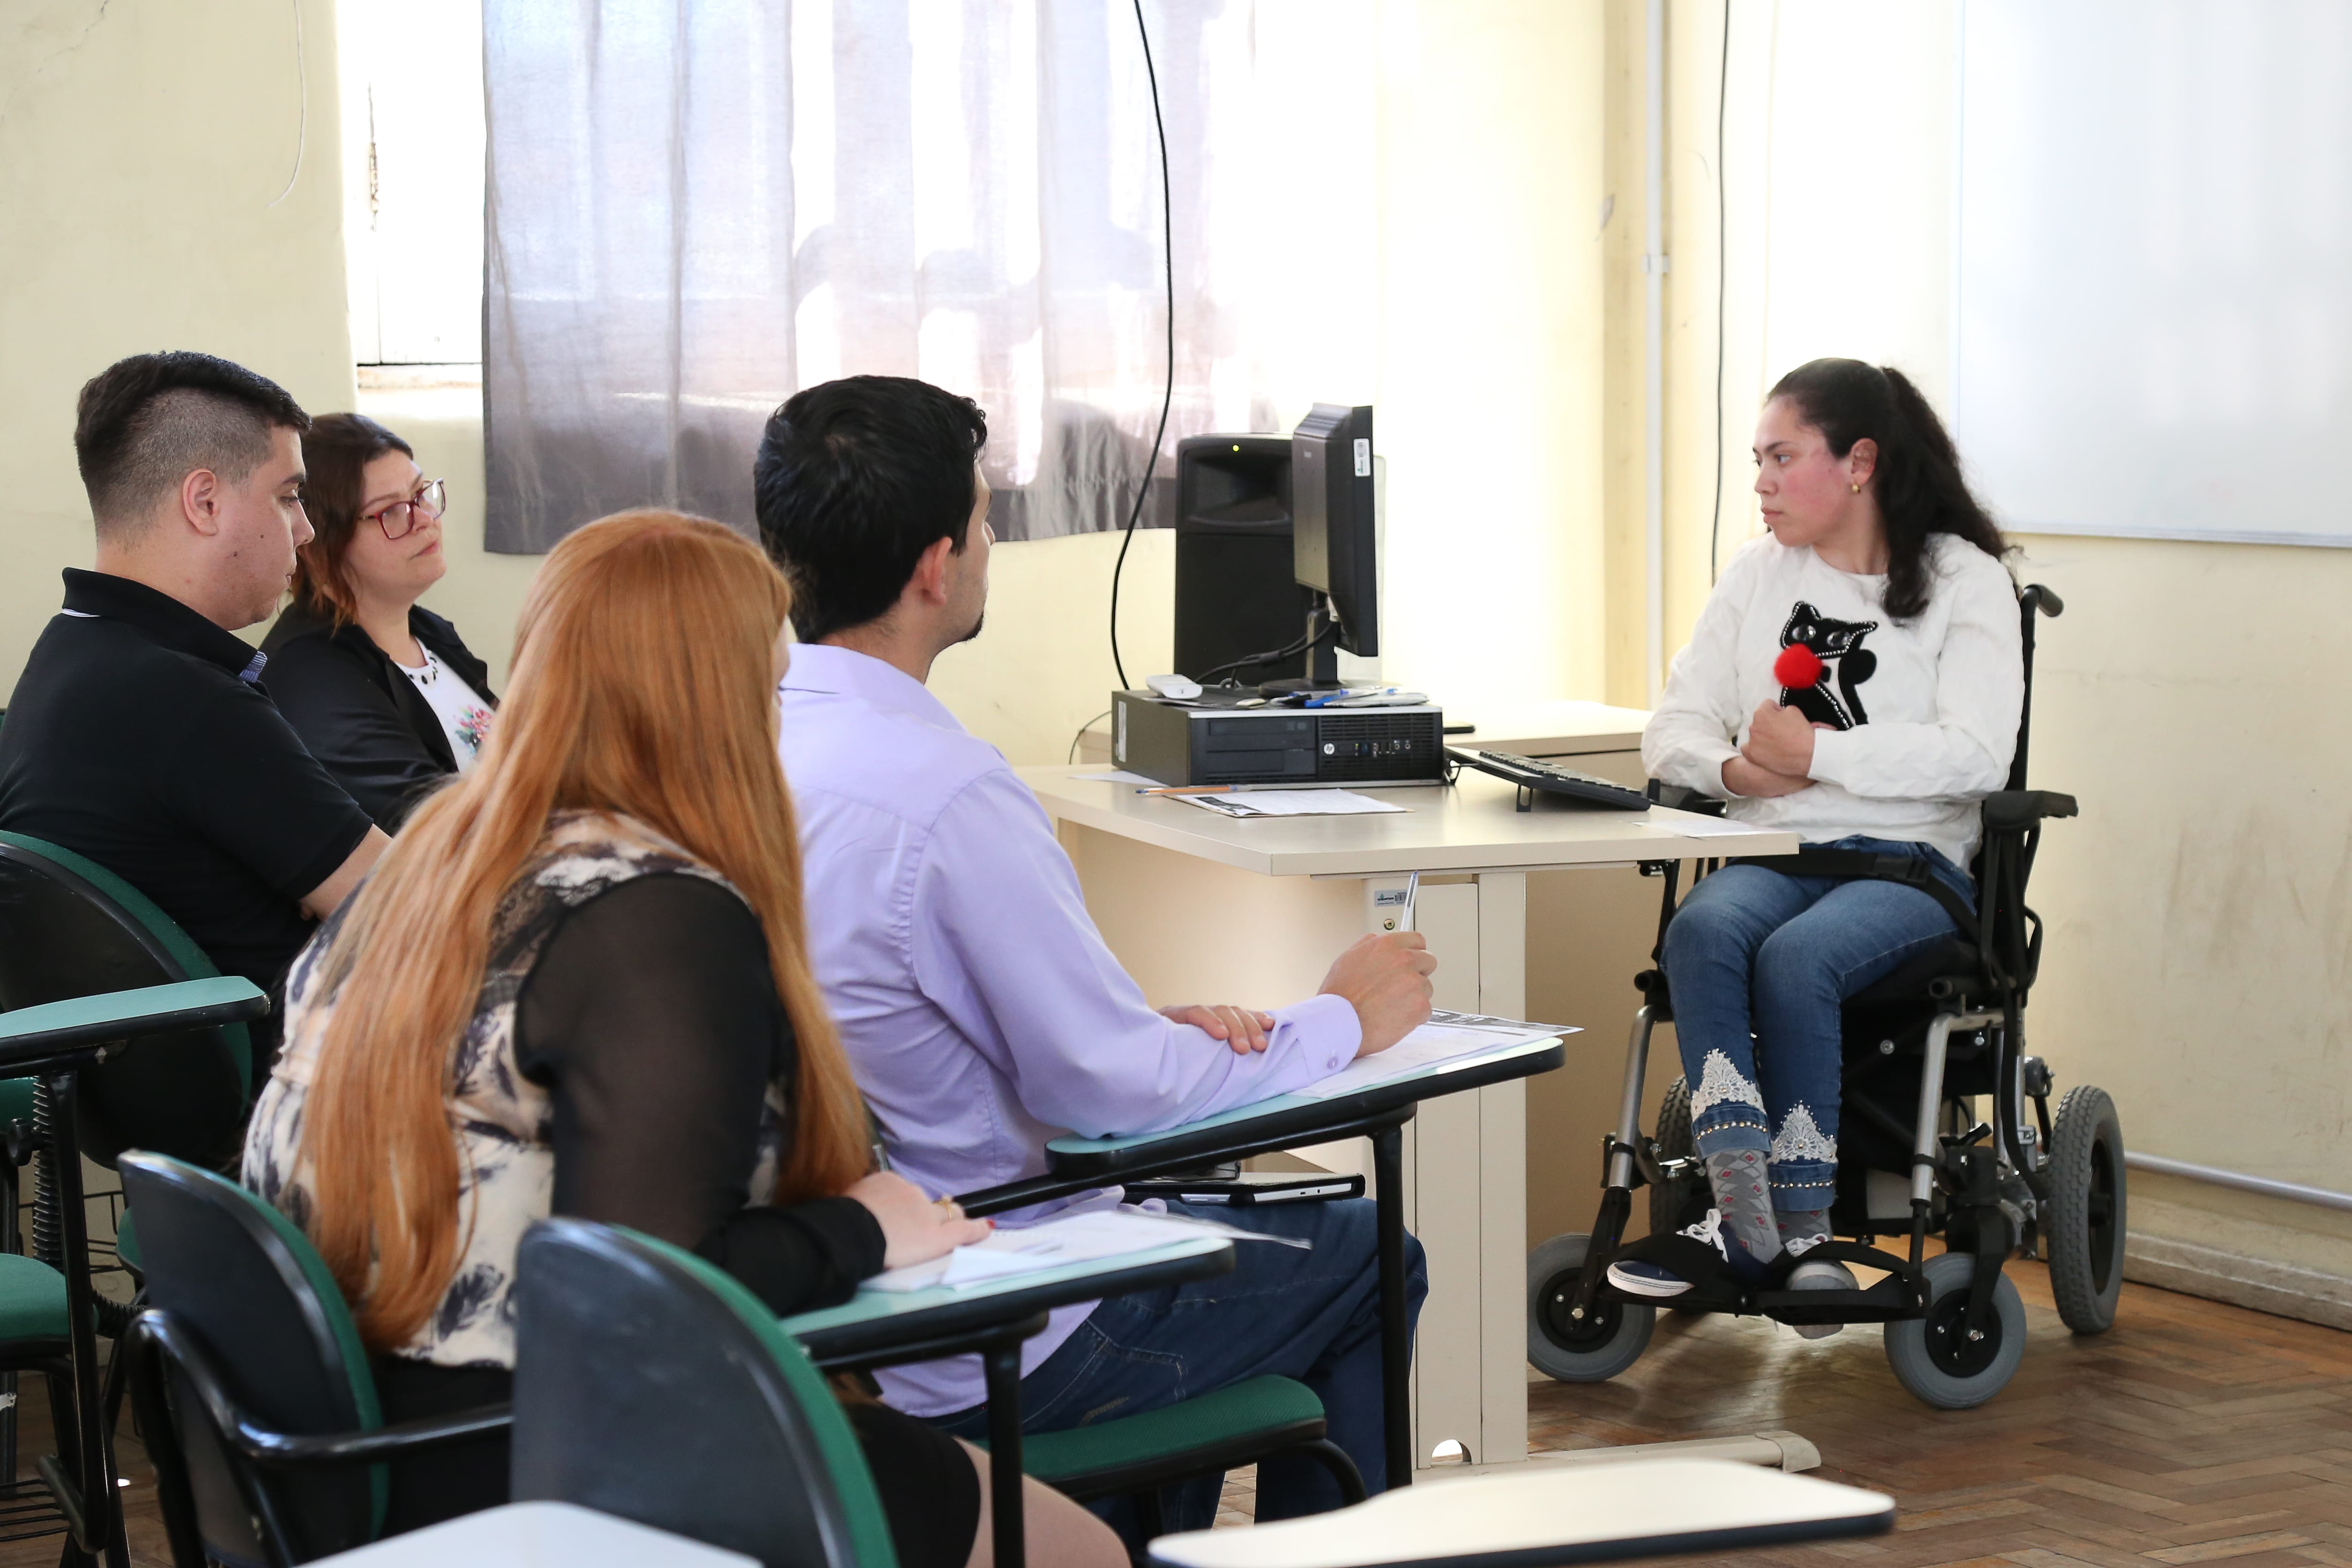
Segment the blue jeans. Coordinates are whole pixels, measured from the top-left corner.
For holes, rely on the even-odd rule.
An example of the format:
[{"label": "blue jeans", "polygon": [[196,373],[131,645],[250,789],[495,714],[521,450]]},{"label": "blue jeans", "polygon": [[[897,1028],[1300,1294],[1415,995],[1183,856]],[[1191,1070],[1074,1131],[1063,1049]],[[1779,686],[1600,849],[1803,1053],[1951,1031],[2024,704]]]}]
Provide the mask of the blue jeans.
[{"label": "blue jeans", "polygon": [[[1353,1459],[1370,1493],[1384,1489],[1384,1466],[1375,1205],[1369,1198],[1231,1209],[1169,1204],[1169,1211],[1311,1241],[1311,1252],[1271,1243],[1239,1242],[1232,1273],[1104,1300],[1068,1340],[1022,1381],[1024,1431],[1055,1431],[1151,1411],[1263,1374],[1283,1374],[1306,1384],[1324,1403],[1329,1438]],[[1266,1521],[1322,1511],[1340,1505],[1336,1483],[1311,1459],[1286,1455],[1260,1464],[1256,1518]],[[1171,1531],[1207,1528],[1214,1519],[1221,1478],[1212,1475],[1167,1489],[1164,1527]],[[1427,1290],[1424,1255],[1417,1240],[1406,1236],[1407,1312],[1415,1319]],[[985,1439],[985,1405],[935,1419],[933,1424],[960,1437]],[[1142,1531],[1125,1499],[1095,1507],[1135,1547]]]},{"label": "blue jeans", "polygon": [[[1662,955],[1686,1081],[1691,1085],[1694,1145],[1701,1155],[1738,1150],[1767,1151],[1774,1205],[1784,1212],[1829,1207],[1834,1194],[1841,1076],[1841,1002],[1886,975],[1906,959],[1956,933],[1952,920],[1929,894],[1897,883],[1791,876],[1737,862],[1700,880],[1668,924]],[[1936,876],[1973,902],[1971,880],[1942,855],[1924,845],[1852,837],[1825,847],[1926,858]]]}]

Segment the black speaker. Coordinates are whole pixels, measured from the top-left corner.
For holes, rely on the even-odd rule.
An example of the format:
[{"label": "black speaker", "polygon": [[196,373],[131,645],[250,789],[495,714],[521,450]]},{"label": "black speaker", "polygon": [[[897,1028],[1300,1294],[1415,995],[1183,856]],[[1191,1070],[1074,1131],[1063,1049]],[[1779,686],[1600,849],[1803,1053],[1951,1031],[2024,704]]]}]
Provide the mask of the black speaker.
[{"label": "black speaker", "polygon": [[[1175,671],[1198,679],[1238,659],[1297,642],[1303,634],[1314,595],[1294,578],[1290,437],[1279,434],[1202,435],[1180,441],[1176,462],[1177,490],[1174,652]],[[1226,671],[1243,683],[1304,676],[1305,656]]]}]

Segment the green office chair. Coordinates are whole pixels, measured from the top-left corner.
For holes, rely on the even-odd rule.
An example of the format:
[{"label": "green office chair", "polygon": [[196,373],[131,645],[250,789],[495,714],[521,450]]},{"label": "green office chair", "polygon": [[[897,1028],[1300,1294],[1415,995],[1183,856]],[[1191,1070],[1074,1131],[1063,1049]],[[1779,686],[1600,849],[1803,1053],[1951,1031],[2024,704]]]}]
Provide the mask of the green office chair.
[{"label": "green office chair", "polygon": [[214,977],[13,1008],[0,1015],[0,1075],[36,1078],[44,1128],[37,1152],[44,1162],[44,1199],[56,1228],[50,1244],[61,1266],[12,1253],[0,1256],[0,1370],[42,1370],[49,1378],[59,1452],[38,1462],[40,1483],[51,1495],[53,1512],[25,1508],[26,1489],[10,1479],[8,1523],[20,1529],[58,1520],[69,1538],[61,1561],[72,1568],[101,1552],[118,1568],[127,1563],[96,1343],[100,1304],[91,1286],[78,1134],[81,1082],[107,1057],[150,1037],[187,1037],[262,1016],[268,1005],[262,993],[245,979]]},{"label": "green office chair", "polygon": [[159,1500],[175,1564],[201,1568],[213,1562],[289,1565],[364,1545],[381,1534],[387,1496],[384,1460],[489,1436],[509,1424],[504,1405],[386,1427],[369,1361],[352,1317],[324,1263],[298,1227],[258,1196],[212,1173],[169,1157],[136,1152],[121,1159],[125,1188],[142,1223],[147,1305],[123,1339],[135,1406],[158,1479]]},{"label": "green office chair", "polygon": [[[520,1350],[512,1473],[515,1500],[568,1500],[743,1552],[764,1562],[802,1563],[818,1554],[829,1568],[888,1568],[889,1545],[859,1450],[821,1374],[765,1306],[734,1279],[682,1250],[620,1228],[558,1218],[532,1227],[521,1246],[516,1298]],[[1352,1463],[1324,1437],[1324,1412],[1313,1393],[1287,1378],[1264,1377],[1163,1410],[1023,1441],[1024,1471],[1082,1500],[1145,1489],[1285,1448],[1306,1449],[1332,1466],[1350,1503],[1364,1497]]]},{"label": "green office chair", "polygon": [[[0,831],[0,1010],[219,974],[205,953],[152,901],[100,865],[56,845]],[[84,1083],[77,1130],[86,1156],[109,1168],[127,1147],[160,1150],[214,1165],[236,1159],[250,1093],[252,1049],[248,1026],[242,1021],[145,1041],[114,1052]],[[8,1131],[8,1161],[0,1164],[0,1196],[13,1220],[1,1240],[15,1251],[16,1171],[46,1125],[33,1079],[0,1079],[0,1132]],[[56,1267],[54,1210],[37,1196],[36,1252]],[[127,1214],[118,1219],[115,1248],[119,1260],[136,1274],[136,1239]],[[109,1301],[100,1308],[103,1332],[118,1332],[130,1314]]]},{"label": "green office chair", "polygon": [[[218,977],[208,957],[151,900],[102,866],[68,849],[18,834],[0,832],[0,1010],[12,1011],[70,999]],[[119,1043],[79,1078],[74,1131],[82,1154],[107,1167],[129,1146],[154,1147],[213,1164],[235,1158],[248,1100],[252,1051],[246,1016],[257,1016],[267,1004],[229,1021]],[[51,1107],[33,1077],[0,1078],[0,1200],[6,1207],[0,1248],[18,1253],[16,1172],[52,1137]],[[63,1215],[80,1213],[78,1165],[70,1203],[58,1182],[37,1182],[32,1251],[50,1269],[62,1269],[68,1250]],[[0,1415],[0,1499],[11,1494],[16,1469],[16,1408],[12,1402]],[[115,1338],[128,1323],[131,1309],[101,1297],[96,1299],[97,1332]],[[118,1216],[114,1254],[136,1277],[136,1241],[127,1214]],[[102,1398],[109,1429],[120,1398],[119,1373],[110,1371]],[[14,1393],[14,1373],[0,1373],[0,1393]]]},{"label": "green office chair", "polygon": [[[0,1010],[219,974],[208,957],[161,909],[115,874],[70,850],[14,833],[0,832]],[[252,1045],[245,1022],[143,1040],[114,1052],[84,1083],[79,1131],[86,1155],[107,1167],[127,1148],[160,1151],[216,1167],[236,1157],[252,1086]]]},{"label": "green office chair", "polygon": [[518,1343],[510,1479],[514,1500],[567,1500],[793,1568],[897,1568],[889,1531],[857,1442],[824,1378],[765,1306],[739,1282],[689,1253],[632,1232],[573,1218],[538,1224],[522,1239],[515,1290]]}]

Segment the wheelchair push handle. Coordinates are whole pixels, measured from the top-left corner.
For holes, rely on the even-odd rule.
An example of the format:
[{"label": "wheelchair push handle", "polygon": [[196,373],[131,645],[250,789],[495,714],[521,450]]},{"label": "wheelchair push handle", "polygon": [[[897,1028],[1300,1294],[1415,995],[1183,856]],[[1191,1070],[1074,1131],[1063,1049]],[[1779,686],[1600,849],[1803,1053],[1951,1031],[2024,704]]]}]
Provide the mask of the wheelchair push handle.
[{"label": "wheelchair push handle", "polygon": [[2044,584],[2036,584],[2027,585],[2019,594],[2021,604],[2050,618],[2057,618],[2064,613],[2064,602],[2056,593]]}]

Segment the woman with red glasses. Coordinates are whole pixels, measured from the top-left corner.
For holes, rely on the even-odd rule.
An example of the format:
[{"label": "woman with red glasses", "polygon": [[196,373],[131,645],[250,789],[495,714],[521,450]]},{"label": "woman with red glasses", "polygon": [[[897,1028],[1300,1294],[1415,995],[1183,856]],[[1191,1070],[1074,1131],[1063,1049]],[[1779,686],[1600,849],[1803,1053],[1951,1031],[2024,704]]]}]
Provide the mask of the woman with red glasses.
[{"label": "woman with red glasses", "polygon": [[307,477],[300,494],[316,536],[299,551],[291,602],[265,637],[263,684],[308,748],[386,832],[394,831],[419,799],[440,782],[470,767],[498,704],[484,663],[467,648],[450,622],[415,603],[446,572],[440,522],[445,508],[443,481],[425,479],[407,444],[383,425],[355,413],[318,417],[302,441]]}]

